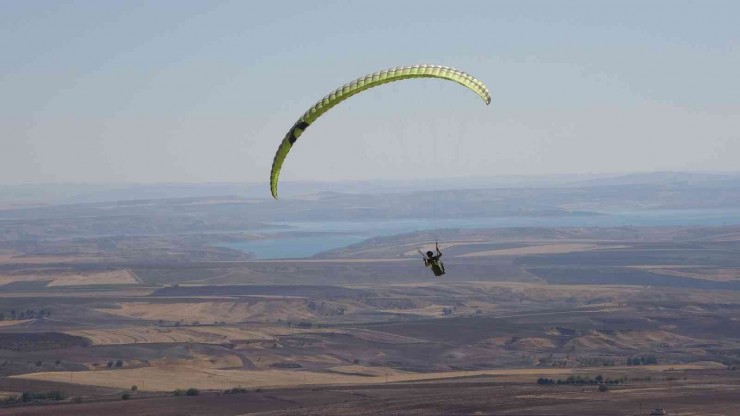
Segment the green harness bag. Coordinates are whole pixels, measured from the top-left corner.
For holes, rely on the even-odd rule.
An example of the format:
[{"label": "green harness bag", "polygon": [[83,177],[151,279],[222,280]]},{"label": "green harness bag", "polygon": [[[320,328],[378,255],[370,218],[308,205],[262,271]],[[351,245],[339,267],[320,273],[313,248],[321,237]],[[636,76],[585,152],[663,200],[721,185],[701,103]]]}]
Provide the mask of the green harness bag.
[{"label": "green harness bag", "polygon": [[431,259],[433,260],[428,260],[428,265],[432,270],[435,276],[439,277],[445,274],[445,272],[442,265],[440,260],[438,259]]}]

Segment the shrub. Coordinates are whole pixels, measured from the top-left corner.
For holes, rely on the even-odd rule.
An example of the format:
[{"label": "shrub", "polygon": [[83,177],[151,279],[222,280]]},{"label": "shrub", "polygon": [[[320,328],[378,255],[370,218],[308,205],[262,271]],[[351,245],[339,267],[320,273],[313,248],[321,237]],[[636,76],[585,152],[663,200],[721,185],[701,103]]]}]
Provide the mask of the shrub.
[{"label": "shrub", "polygon": [[247,393],[247,390],[245,388],[241,387],[233,387],[235,388],[225,390],[224,393],[225,394],[242,394]]},{"label": "shrub", "polygon": [[555,384],[555,380],[542,377],[537,379],[537,384],[543,385],[550,384]]},{"label": "shrub", "polygon": [[181,389],[177,389],[173,391],[174,396],[183,396],[185,393],[185,391]]},{"label": "shrub", "polygon": [[136,385],[132,385],[130,389],[132,391],[136,391],[138,390],[138,386]]},{"label": "shrub", "polygon": [[46,394],[46,395],[48,399],[56,400],[61,401],[61,400],[65,400],[70,396],[66,393],[61,391],[51,391]]},{"label": "shrub", "polygon": [[122,400],[129,400],[131,398],[131,394],[128,392],[124,392],[121,397]]},{"label": "shrub", "polygon": [[604,392],[608,391],[608,387],[606,385],[602,384],[600,385],[599,386],[598,391],[600,392]]},{"label": "shrub", "polygon": [[67,393],[60,391],[51,391],[47,392],[24,392],[21,397],[21,401],[26,402],[37,400],[54,400],[58,401],[65,400],[69,397]]},{"label": "shrub", "polygon": [[188,396],[195,396],[199,395],[199,390],[196,388],[190,387],[192,388],[187,389],[186,394]]},{"label": "shrub", "polygon": [[21,396],[15,395],[10,395],[0,399],[0,403],[7,404],[12,404],[17,403],[21,401]]}]

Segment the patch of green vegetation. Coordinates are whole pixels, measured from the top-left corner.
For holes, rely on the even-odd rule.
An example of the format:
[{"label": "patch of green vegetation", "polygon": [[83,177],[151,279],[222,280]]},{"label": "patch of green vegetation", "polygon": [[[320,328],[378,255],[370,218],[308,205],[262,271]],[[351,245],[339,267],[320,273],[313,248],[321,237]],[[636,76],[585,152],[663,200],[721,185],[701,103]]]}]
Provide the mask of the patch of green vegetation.
[{"label": "patch of green vegetation", "polygon": [[583,385],[587,384],[592,385],[616,385],[625,383],[627,381],[626,377],[615,379],[605,378],[601,375],[597,375],[596,377],[592,377],[577,375],[575,376],[570,376],[565,379],[553,379],[541,377],[537,379],[537,384],[544,385],[556,384],[557,385]]}]

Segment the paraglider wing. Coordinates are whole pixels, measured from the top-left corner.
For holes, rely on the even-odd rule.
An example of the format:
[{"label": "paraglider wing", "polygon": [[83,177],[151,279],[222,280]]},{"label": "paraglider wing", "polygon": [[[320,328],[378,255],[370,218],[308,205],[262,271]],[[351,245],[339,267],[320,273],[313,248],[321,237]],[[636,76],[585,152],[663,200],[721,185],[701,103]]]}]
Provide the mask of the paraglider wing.
[{"label": "paraglider wing", "polygon": [[277,188],[278,178],[284,161],[292,146],[306,129],[317,119],[337,104],[365,90],[387,83],[414,78],[439,78],[455,82],[468,88],[480,96],[487,105],[491,99],[488,88],[479,80],[461,71],[449,67],[433,65],[415,65],[411,66],[391,68],[361,77],[337,89],[312,106],[293,126],[288,132],[281,143],[274,157],[270,177],[270,186],[273,197],[277,199]]}]

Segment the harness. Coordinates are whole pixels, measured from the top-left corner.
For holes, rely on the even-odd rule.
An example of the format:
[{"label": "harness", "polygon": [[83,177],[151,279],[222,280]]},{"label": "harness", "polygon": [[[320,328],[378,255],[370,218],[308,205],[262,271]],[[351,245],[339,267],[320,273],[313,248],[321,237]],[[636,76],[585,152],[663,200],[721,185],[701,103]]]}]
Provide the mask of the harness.
[{"label": "harness", "polygon": [[444,268],[443,270],[442,262],[438,259],[440,258],[433,258],[431,259],[426,259],[426,265],[431,268],[434,275],[438,277],[444,275],[445,273]]}]

